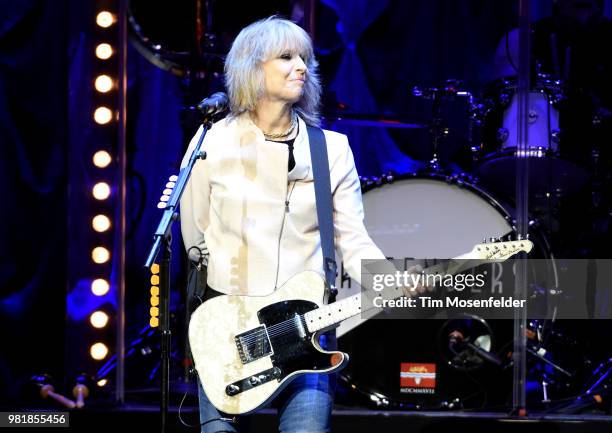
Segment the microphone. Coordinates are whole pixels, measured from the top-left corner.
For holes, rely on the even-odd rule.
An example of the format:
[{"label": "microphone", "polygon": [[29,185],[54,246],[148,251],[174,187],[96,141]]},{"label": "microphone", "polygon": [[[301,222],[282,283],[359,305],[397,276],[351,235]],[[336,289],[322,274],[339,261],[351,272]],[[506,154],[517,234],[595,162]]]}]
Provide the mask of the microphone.
[{"label": "microphone", "polygon": [[229,105],[229,98],[225,93],[221,92],[217,92],[209,97],[204,99],[197,105],[197,109],[205,115],[215,115],[223,112],[227,110]]},{"label": "microphone", "polygon": [[465,340],[463,333],[457,330],[453,330],[449,335],[449,347],[454,353],[456,350],[456,348],[467,347],[473,351],[479,357],[484,360],[492,363],[498,366],[502,364],[501,359],[495,355],[481,348],[470,342]]}]

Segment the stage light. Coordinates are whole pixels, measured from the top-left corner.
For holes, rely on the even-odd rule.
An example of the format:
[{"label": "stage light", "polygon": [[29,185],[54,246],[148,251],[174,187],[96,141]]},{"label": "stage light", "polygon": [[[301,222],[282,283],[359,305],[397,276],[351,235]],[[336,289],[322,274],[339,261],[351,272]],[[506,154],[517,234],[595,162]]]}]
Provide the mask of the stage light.
[{"label": "stage light", "polygon": [[106,379],[102,379],[100,380],[96,383],[98,387],[104,387],[108,382],[108,380]]},{"label": "stage light", "polygon": [[97,57],[102,60],[106,60],[110,58],[114,52],[113,49],[110,44],[106,43],[100,43],[96,48],[95,52]]},{"label": "stage light", "polygon": [[159,264],[155,263],[150,267],[151,275],[150,280],[151,286],[150,291],[151,295],[150,300],[150,327],[159,327],[159,307],[160,302],[159,295],[159,288],[160,278],[159,274],[160,270]]},{"label": "stage light", "polygon": [[103,360],[108,354],[108,347],[103,343],[98,342],[98,343],[93,344],[90,349],[90,354],[93,359],[98,360]]},{"label": "stage light", "polygon": [[110,219],[105,215],[100,214],[95,216],[92,221],[92,225],[93,229],[97,232],[104,232],[108,230],[110,228],[111,224]]},{"label": "stage light", "polygon": [[110,287],[108,281],[104,279],[100,278],[95,280],[94,280],[91,285],[91,290],[94,295],[98,296],[102,296],[106,295],[109,291]]},{"label": "stage light", "polygon": [[116,21],[116,16],[111,13],[107,11],[102,11],[98,13],[96,17],[96,21],[97,25],[103,28],[107,28],[114,24]]},{"label": "stage light", "polygon": [[94,121],[99,124],[102,125],[109,123],[112,119],[113,115],[112,111],[107,107],[102,106],[95,109],[94,114]]},{"label": "stage light", "polygon": [[113,89],[113,81],[111,77],[103,74],[104,75],[100,75],[95,79],[94,86],[97,91],[101,93],[106,93]]},{"label": "stage light", "polygon": [[106,263],[110,258],[110,253],[108,249],[104,247],[95,247],[92,251],[92,259],[95,263],[100,264]]},{"label": "stage light", "polygon": [[105,327],[108,323],[109,319],[108,315],[104,312],[102,311],[96,311],[91,314],[90,318],[90,322],[94,328],[101,328]]},{"label": "stage light", "polygon": [[95,153],[93,157],[93,162],[96,167],[101,168],[106,168],[112,161],[111,155],[106,151],[104,150],[100,150]]},{"label": "stage light", "polygon": [[110,186],[105,182],[100,182],[95,184],[92,190],[93,197],[98,200],[103,200],[107,199],[110,195],[111,191],[110,190]]}]

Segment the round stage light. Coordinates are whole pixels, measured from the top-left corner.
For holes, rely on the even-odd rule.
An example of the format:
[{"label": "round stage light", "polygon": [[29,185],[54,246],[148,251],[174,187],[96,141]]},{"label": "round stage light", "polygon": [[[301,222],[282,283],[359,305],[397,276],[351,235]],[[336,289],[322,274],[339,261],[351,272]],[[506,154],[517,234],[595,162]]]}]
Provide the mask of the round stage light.
[{"label": "round stage light", "polygon": [[109,319],[109,317],[105,312],[101,311],[96,311],[91,314],[90,318],[90,322],[94,328],[101,328],[105,327],[108,323]]},{"label": "round stage light", "polygon": [[103,74],[104,75],[100,75],[95,79],[94,86],[97,91],[101,93],[106,93],[113,89],[113,81],[111,77]]},{"label": "round stage light", "polygon": [[110,154],[106,151],[104,150],[99,150],[94,154],[93,158],[93,162],[96,167],[101,168],[106,168],[112,162],[112,158]]},{"label": "round stage light", "polygon": [[98,343],[93,344],[90,349],[90,354],[93,359],[98,360],[103,360],[108,354],[108,347],[103,343],[98,342]]},{"label": "round stage light", "polygon": [[91,285],[91,290],[94,295],[98,296],[102,296],[106,295],[109,291],[110,287],[108,281],[104,279],[100,278],[95,280],[94,280]]},{"label": "round stage light", "polygon": [[92,221],[92,225],[93,229],[97,232],[103,232],[107,231],[110,227],[111,226],[111,222],[109,218],[105,215],[100,214],[95,216]]},{"label": "round stage light", "polygon": [[100,125],[104,125],[108,123],[112,120],[113,114],[111,110],[107,107],[102,106],[95,109],[94,114],[94,121]]},{"label": "round stage light", "polygon": [[102,264],[107,262],[110,258],[110,253],[108,249],[104,247],[97,247],[92,250],[92,260],[97,264]]},{"label": "round stage light", "polygon": [[107,199],[110,195],[111,191],[110,190],[110,186],[105,182],[100,182],[96,184],[95,184],[92,190],[92,193],[95,199],[99,200],[103,200]]},{"label": "round stage light", "polygon": [[96,56],[97,57],[102,60],[106,60],[110,58],[113,54],[113,49],[111,45],[107,43],[102,43],[98,44],[95,50]]},{"label": "round stage light", "polygon": [[98,13],[96,17],[96,21],[97,25],[103,28],[107,28],[114,24],[116,21],[116,17],[111,12],[107,11],[102,11]]}]

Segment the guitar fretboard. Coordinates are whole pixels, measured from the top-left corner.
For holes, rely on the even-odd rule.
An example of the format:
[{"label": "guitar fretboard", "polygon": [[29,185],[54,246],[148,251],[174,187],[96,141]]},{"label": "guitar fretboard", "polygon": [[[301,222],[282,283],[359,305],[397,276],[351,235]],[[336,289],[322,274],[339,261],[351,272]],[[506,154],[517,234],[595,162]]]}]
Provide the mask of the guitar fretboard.
[{"label": "guitar fretboard", "polygon": [[[504,260],[520,251],[530,251],[533,245],[528,240],[523,241],[505,242],[498,245],[479,245],[470,253],[459,256],[454,259],[443,261],[422,271],[425,274],[438,274],[451,275],[477,266],[491,259]],[[304,318],[308,332],[315,332],[336,325],[344,320],[377,307],[371,305],[366,309],[362,309],[362,294],[357,294],[336,302],[319,308],[304,314]],[[399,288],[384,290],[385,299],[396,299],[406,294]],[[419,296],[416,291],[410,296]],[[477,254],[479,258],[473,258]]]}]

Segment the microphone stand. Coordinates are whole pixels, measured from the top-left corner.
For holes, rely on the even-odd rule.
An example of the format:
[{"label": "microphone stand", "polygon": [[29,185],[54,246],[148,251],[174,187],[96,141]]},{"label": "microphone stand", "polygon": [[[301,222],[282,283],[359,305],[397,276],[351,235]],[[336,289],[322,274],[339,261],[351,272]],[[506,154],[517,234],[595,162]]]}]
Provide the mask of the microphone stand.
[{"label": "microphone stand", "polygon": [[161,432],[165,433],[168,413],[169,391],[169,375],[171,338],[169,306],[170,294],[170,267],[172,251],[171,246],[171,230],[173,222],[179,218],[176,210],[188,179],[197,160],[206,158],[206,152],[201,150],[203,139],[212,125],[214,115],[219,113],[214,111],[205,114],[202,122],[203,130],[187,165],[180,170],[176,184],[166,206],[160,222],[154,234],[154,242],[145,264],[145,268],[151,268],[161,248],[163,252],[162,259],[160,266],[160,312],[161,344],[161,399],[160,403],[161,417]]}]

